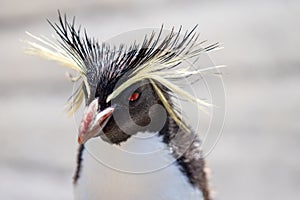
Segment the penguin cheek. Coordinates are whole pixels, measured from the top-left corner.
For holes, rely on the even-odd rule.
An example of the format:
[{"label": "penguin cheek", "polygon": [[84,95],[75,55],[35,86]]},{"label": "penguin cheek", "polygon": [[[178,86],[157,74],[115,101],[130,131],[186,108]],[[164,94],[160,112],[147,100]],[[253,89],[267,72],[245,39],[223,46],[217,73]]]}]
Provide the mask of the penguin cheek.
[{"label": "penguin cheek", "polygon": [[143,127],[148,125],[151,121],[151,118],[149,116],[149,109],[147,105],[138,105],[134,106],[131,106],[129,109],[130,116],[133,121],[136,125],[141,126]]}]

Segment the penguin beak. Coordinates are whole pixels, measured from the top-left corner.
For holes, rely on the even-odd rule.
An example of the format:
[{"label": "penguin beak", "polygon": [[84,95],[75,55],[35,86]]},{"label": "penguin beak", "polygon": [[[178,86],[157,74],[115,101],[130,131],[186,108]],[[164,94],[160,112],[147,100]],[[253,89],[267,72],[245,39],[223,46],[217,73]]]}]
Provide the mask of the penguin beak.
[{"label": "penguin beak", "polygon": [[94,100],[85,108],[84,114],[79,127],[78,142],[79,144],[83,144],[91,138],[99,136],[103,128],[106,124],[109,119],[112,115],[114,109],[113,107],[109,107],[99,113],[98,112],[98,98]]}]

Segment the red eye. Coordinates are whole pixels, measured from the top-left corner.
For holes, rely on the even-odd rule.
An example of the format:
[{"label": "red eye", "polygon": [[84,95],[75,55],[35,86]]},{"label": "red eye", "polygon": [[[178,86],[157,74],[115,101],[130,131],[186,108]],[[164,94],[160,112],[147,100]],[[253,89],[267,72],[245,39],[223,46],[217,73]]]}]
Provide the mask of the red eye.
[{"label": "red eye", "polygon": [[135,92],[129,97],[129,101],[134,102],[132,101],[136,101],[139,97],[140,94],[136,92]]}]

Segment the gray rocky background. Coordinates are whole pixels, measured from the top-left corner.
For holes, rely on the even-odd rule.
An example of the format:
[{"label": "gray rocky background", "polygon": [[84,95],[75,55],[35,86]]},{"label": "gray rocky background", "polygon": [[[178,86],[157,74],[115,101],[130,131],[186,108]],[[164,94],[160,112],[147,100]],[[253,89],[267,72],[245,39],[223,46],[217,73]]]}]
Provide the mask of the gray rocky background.
[{"label": "gray rocky background", "polygon": [[46,22],[46,18],[56,21],[57,9],[67,12],[69,16],[76,15],[79,23],[84,25],[92,35],[102,40],[106,40],[113,36],[126,31],[143,28],[158,28],[163,22],[167,27],[183,25],[185,29],[199,23],[198,31],[202,33],[201,38],[221,42],[226,49],[211,54],[213,60],[218,64],[226,64],[228,67],[223,75],[227,98],[227,112],[225,126],[220,141],[208,157],[208,162],[212,172],[212,186],[215,191],[216,199],[229,200],[235,199],[250,200],[280,200],[284,199],[295,200],[300,197],[300,90],[300,58],[299,54],[300,34],[300,2],[296,0],[231,1],[219,0],[204,1],[188,0],[141,1],[133,0],[91,0],[87,1],[71,0],[50,1],[30,0],[1,0],[0,17],[0,146],[0,200],[9,200],[28,199],[35,200],[72,199],[72,188],[71,179],[74,167],[77,146],[76,141],[76,126],[63,112],[64,104],[72,91],[72,84],[67,81],[64,76],[65,69],[57,66],[58,64],[23,54],[24,45],[19,39],[28,39],[24,31],[51,36],[52,31]]}]

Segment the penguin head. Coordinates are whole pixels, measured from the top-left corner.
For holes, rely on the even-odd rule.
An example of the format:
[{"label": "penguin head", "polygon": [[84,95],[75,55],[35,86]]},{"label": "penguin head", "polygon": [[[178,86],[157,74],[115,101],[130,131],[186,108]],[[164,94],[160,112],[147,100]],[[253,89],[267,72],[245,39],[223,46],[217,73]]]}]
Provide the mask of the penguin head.
[{"label": "penguin head", "polygon": [[108,142],[115,144],[119,144],[125,141],[133,134],[144,131],[159,131],[164,127],[167,116],[171,117],[180,128],[186,131],[190,131],[183,118],[172,102],[172,97],[179,97],[184,100],[197,105],[197,109],[205,109],[210,104],[188,93],[178,85],[174,84],[171,80],[180,80],[192,76],[199,76],[205,69],[194,68],[190,66],[183,66],[182,63],[217,48],[218,43],[202,47],[203,43],[198,41],[198,35],[195,31],[197,26],[181,35],[182,27],[177,31],[173,28],[166,36],[162,36],[163,26],[157,34],[153,32],[149,36],[145,36],[144,40],[140,45],[133,42],[131,46],[121,45],[117,47],[104,43],[99,43],[96,39],[88,37],[87,32],[75,27],[75,20],[68,22],[66,15],[62,16],[59,12],[59,23],[48,22],[54,29],[58,37],[58,42],[28,34],[34,38],[36,42],[26,41],[29,45],[27,53],[38,55],[56,61],[78,73],[78,77],[68,76],[72,81],[81,83],[68,102],[68,110],[71,115],[84,103],[85,107],[84,113],[80,123],[78,141],[82,144],[94,137],[99,137]]}]

